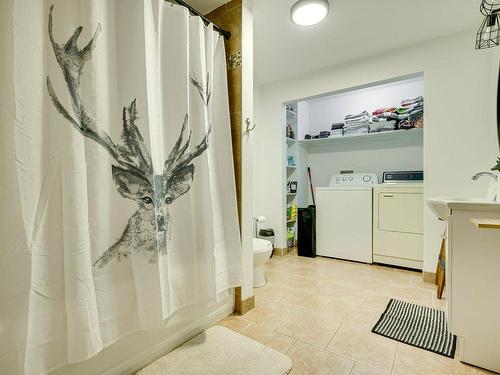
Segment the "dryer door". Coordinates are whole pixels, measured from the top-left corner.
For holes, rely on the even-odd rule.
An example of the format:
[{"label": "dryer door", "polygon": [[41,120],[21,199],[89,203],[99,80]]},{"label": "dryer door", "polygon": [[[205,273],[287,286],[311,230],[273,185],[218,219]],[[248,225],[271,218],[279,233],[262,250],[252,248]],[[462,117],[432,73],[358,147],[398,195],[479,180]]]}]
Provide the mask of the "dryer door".
[{"label": "dryer door", "polygon": [[388,231],[408,233],[423,234],[423,194],[419,193],[402,193],[382,192],[377,195],[379,208],[378,213],[378,229],[384,231]]}]

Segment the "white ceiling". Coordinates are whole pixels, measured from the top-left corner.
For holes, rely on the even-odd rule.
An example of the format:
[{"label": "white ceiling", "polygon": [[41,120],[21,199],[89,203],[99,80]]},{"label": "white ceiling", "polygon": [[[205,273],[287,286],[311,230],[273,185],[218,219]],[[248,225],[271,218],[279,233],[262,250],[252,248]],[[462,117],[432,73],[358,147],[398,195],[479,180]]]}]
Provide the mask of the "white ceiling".
[{"label": "white ceiling", "polygon": [[330,13],[327,19],[318,25],[307,28],[301,28],[290,23],[290,9],[296,0],[254,0],[254,34],[255,78],[258,83],[264,84],[302,74],[330,66],[344,63],[368,56],[382,54],[388,51],[465,30],[471,30],[471,48],[474,48],[475,29],[479,27],[482,17],[479,11],[480,0],[330,0]]},{"label": "white ceiling", "polygon": [[231,0],[183,0],[190,5],[202,14],[206,14],[224,4],[225,3],[229,2]]}]

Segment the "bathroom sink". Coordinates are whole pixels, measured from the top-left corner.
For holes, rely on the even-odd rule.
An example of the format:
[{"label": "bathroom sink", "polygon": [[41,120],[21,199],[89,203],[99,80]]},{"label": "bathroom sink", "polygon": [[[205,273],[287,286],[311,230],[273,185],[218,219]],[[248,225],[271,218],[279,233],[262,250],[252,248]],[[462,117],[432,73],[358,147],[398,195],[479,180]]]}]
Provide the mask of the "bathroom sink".
[{"label": "bathroom sink", "polygon": [[500,204],[488,200],[484,198],[473,198],[451,197],[441,197],[437,198],[430,198],[426,200],[428,205],[436,216],[441,220],[447,221],[452,209],[463,209],[470,210],[474,209],[481,210],[485,209],[489,210],[500,211]]}]

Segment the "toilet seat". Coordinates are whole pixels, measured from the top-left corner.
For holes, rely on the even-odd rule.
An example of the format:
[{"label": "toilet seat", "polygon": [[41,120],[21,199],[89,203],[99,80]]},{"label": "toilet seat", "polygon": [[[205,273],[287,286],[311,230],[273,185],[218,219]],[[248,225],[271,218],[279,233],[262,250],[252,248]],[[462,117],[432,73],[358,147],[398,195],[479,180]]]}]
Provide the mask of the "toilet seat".
[{"label": "toilet seat", "polygon": [[272,249],[272,245],[270,241],[258,238],[254,238],[253,241],[253,252],[256,253],[263,253],[267,252]]}]

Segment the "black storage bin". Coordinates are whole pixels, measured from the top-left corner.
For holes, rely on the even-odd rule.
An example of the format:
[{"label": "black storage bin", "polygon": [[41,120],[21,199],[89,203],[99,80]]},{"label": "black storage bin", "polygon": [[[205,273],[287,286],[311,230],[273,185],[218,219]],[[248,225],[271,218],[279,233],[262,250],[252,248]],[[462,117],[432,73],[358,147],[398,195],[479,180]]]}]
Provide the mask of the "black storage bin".
[{"label": "black storage bin", "polygon": [[260,229],[258,233],[258,237],[266,240],[270,241],[274,249],[275,234],[272,228],[264,228],[264,229]]},{"label": "black storage bin", "polygon": [[306,257],[316,257],[316,245],[315,206],[311,205],[306,208],[298,208],[298,255]]},{"label": "black storage bin", "polygon": [[259,232],[259,236],[266,237],[273,236],[275,235],[273,229],[269,228],[265,228],[267,229],[260,229]]}]

